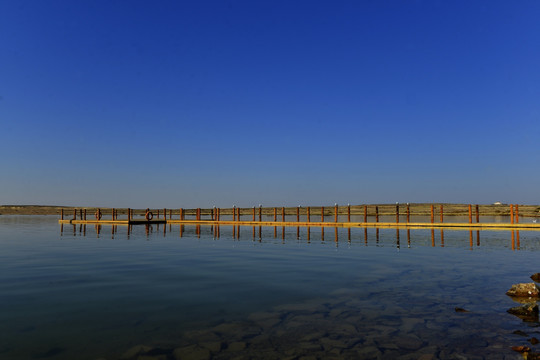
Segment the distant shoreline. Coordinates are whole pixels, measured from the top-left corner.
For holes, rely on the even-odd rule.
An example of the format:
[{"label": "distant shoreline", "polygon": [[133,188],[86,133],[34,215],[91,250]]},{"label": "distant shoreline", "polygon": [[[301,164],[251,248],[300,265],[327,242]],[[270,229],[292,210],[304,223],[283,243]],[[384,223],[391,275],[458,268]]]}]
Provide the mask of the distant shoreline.
[{"label": "distant shoreline", "polygon": [[[56,215],[60,216],[62,209],[65,216],[69,216],[76,209],[86,209],[91,215],[98,209],[95,207],[84,207],[40,205],[0,205],[0,215]],[[467,216],[469,211],[469,204],[429,203],[410,203],[410,209],[411,215],[430,215],[432,205],[436,215],[440,214],[440,207],[443,206],[443,211],[445,216]],[[350,205],[351,215],[358,215],[363,214],[366,206],[369,216],[373,215],[376,207],[380,215],[395,215],[396,211],[396,204],[361,204],[359,205]],[[481,216],[510,216],[510,204],[493,205],[479,204],[478,208]],[[519,217],[540,217],[540,205],[519,205]],[[324,205],[324,210],[326,216],[334,213],[334,205]],[[274,207],[263,207],[261,210],[264,215],[271,215],[274,213]],[[310,206],[312,215],[320,214],[321,209],[321,205]],[[286,214],[291,215],[296,213],[296,207],[284,207]],[[346,205],[340,205],[338,208],[338,214],[346,214],[348,210]],[[243,215],[251,214],[254,207],[245,207],[241,209]],[[407,204],[399,204],[399,213],[403,216],[406,212]],[[232,214],[232,208],[220,208],[223,215]],[[165,209],[175,216],[179,213],[179,208],[174,209]],[[185,214],[194,214],[197,209],[183,209]],[[118,214],[127,214],[127,208],[117,208]],[[105,214],[112,211],[112,208],[102,207],[101,211]],[[212,208],[202,209],[202,214],[209,214]],[[144,213],[144,209],[132,209],[135,214],[140,213]],[[163,211],[163,208],[152,208],[152,212]],[[476,209],[476,204],[471,204],[472,212],[475,213]],[[281,216],[281,207],[277,207],[277,211]],[[302,209],[307,208],[304,205]]]}]

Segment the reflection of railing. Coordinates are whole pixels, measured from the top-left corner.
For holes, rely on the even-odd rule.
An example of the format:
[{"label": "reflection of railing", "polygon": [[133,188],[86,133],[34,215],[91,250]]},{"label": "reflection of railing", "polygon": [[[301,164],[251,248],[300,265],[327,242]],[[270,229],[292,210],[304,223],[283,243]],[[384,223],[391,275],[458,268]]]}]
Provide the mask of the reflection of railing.
[{"label": "reflection of railing", "polygon": [[[253,225],[249,226],[239,225],[224,225],[216,223],[198,223],[173,225],[172,223],[147,223],[144,227],[146,237],[156,233],[162,233],[164,237],[169,233],[178,233],[178,237],[193,236],[199,238],[203,235],[215,239],[222,237],[222,228],[226,229],[225,237],[231,237],[236,240],[243,238],[250,238],[254,241],[268,240],[272,238],[272,232],[267,230],[273,228],[273,239],[281,238],[284,244],[286,239],[305,240],[308,244],[317,239],[323,242],[333,240],[336,246],[346,239],[349,245],[353,240],[357,243],[362,243],[367,247],[369,240],[377,246],[384,244],[389,245],[388,241],[398,249],[406,244],[402,244],[402,233],[403,229],[395,228],[395,236],[389,234],[387,229],[377,227],[373,228],[364,227],[362,232],[356,229],[352,235],[351,227],[346,228],[333,226],[334,232],[327,234],[328,226],[295,226],[296,233],[289,231],[290,227],[276,225],[272,226]],[[406,234],[407,248],[411,248],[414,241],[418,245],[436,247],[444,247],[448,245],[455,245],[458,237],[460,246],[472,249],[481,245],[480,229],[473,230],[434,228],[427,229],[423,228],[405,228]],[[520,235],[520,230],[510,230],[510,244],[506,243],[504,247],[514,250],[521,250]],[[93,224],[93,229],[98,237],[103,234],[109,234],[114,239],[118,234],[118,226],[113,224],[110,231],[103,231],[103,224]],[[72,224],[67,226],[72,228],[72,235],[87,236],[87,224]],[[126,234],[128,239],[133,233],[133,225],[122,227],[127,229]],[[451,231],[450,244],[445,239],[445,231]],[[64,235],[66,224],[61,223],[61,235]],[[455,234],[464,234],[468,232],[468,242],[465,236]],[[536,242],[528,244],[536,248]],[[384,232],[385,236],[381,238],[380,231]],[[421,233],[412,235],[415,230]],[[429,230],[429,235],[424,231]],[[266,229],[263,235],[263,227]],[[498,247],[502,244],[498,241]],[[368,236],[368,229],[371,233]],[[342,234],[346,231],[346,235]]]}]

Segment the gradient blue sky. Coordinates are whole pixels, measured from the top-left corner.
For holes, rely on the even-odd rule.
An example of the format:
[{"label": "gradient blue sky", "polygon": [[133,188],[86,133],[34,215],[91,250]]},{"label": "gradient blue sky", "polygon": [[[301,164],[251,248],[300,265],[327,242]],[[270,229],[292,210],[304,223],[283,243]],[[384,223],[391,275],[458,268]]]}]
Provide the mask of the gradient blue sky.
[{"label": "gradient blue sky", "polygon": [[0,204],[39,204],[130,207],[178,207],[306,205],[412,202],[447,202],[490,203],[495,201],[540,204],[540,140],[540,1],[142,1],[2,0],[0,4]]}]

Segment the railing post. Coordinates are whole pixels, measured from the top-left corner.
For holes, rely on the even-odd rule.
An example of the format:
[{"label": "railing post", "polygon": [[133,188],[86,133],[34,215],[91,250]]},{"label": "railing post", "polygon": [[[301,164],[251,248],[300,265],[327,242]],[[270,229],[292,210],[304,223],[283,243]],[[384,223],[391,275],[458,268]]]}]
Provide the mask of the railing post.
[{"label": "railing post", "polygon": [[324,206],[321,206],[321,222],[324,222]]},{"label": "railing post", "polygon": [[77,211],[78,210],[74,209],[73,220],[76,220],[76,215]]},{"label": "railing post", "polygon": [[274,212],[274,222],[278,221],[277,220],[277,209],[275,206],[273,210]]},{"label": "railing post", "polygon": [[259,222],[263,221],[262,220],[262,206],[263,205],[259,204],[259,213],[258,211]]},{"label": "railing post", "polygon": [[334,212],[335,214],[334,219],[335,221],[333,222],[337,223],[338,221],[338,206],[336,202]]},{"label": "railing post", "polygon": [[351,217],[350,204],[348,204],[347,207],[347,221],[350,222],[351,222]]},{"label": "railing post", "polygon": [[64,220],[64,211],[62,207],[61,212],[61,220]]},{"label": "railing post", "polygon": [[252,217],[253,215],[252,221],[255,222],[255,215],[256,217],[255,212],[255,206],[253,206],[252,213]]},{"label": "railing post", "polygon": [[472,224],[472,207],[470,203],[468,207],[469,217],[469,223]]},{"label": "railing post", "polygon": [[379,221],[379,215],[378,206],[375,207],[376,223],[380,222]]},{"label": "railing post", "polygon": [[399,203],[396,203],[396,223],[399,223]]},{"label": "railing post", "polygon": [[364,223],[367,223],[367,205],[364,205]]},{"label": "railing post", "polygon": [[410,207],[409,203],[407,203],[406,212],[406,220],[408,224],[410,221]]},{"label": "railing post", "polygon": [[518,223],[519,223],[519,208],[518,204],[515,204],[515,222]]},{"label": "railing post", "polygon": [[309,223],[310,221],[310,209],[309,205],[306,209],[307,222]]},{"label": "railing post", "polygon": [[479,223],[479,206],[477,203],[476,208],[476,223]]},{"label": "railing post", "polygon": [[166,208],[164,208],[163,211],[164,220],[168,219],[167,218],[167,215]]},{"label": "railing post", "polygon": [[285,207],[282,207],[281,211],[282,213],[282,222],[285,222]]},{"label": "railing post", "polygon": [[435,205],[431,204],[430,209],[430,218],[432,225],[434,222],[434,206]]},{"label": "railing post", "polygon": [[440,208],[440,222],[443,223],[444,221],[443,209],[443,205],[441,203]]},{"label": "railing post", "polygon": [[300,206],[297,206],[296,212],[297,222],[301,221],[300,220]]},{"label": "railing post", "polygon": [[514,224],[514,211],[513,204],[510,204],[510,212],[511,224]]}]

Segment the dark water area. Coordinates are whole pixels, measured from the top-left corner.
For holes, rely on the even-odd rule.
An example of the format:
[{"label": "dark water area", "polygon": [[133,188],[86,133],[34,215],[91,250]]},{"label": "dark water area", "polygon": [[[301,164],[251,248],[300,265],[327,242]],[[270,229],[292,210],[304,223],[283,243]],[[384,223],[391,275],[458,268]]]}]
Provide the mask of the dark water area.
[{"label": "dark water area", "polygon": [[526,322],[506,311],[518,304],[505,294],[512,284],[531,281],[528,276],[540,271],[540,231],[482,231],[427,229],[404,230],[364,228],[222,227],[165,225],[147,227],[58,225],[56,216],[0,216],[0,359],[211,359],[309,359],[523,359],[511,346],[526,345],[534,351],[540,351],[529,339],[540,338],[538,321]]}]

